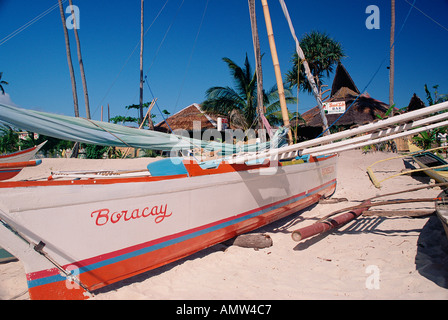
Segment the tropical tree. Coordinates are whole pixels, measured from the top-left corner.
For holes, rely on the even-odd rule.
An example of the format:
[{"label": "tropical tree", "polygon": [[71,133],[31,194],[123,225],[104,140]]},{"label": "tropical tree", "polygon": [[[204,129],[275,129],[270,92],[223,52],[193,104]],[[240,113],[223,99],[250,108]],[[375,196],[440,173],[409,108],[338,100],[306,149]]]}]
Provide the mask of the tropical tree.
[{"label": "tropical tree", "polygon": [[[269,123],[273,125],[283,125],[283,120],[277,85],[274,85],[268,92],[264,92],[263,96],[264,98],[264,104],[266,108],[265,116]],[[285,98],[287,103],[295,103],[297,100],[293,95],[291,88],[284,88]],[[296,117],[301,118],[300,114],[294,113],[289,112],[289,119],[291,120]]]},{"label": "tropical tree", "polygon": [[[116,124],[118,123],[122,123],[129,122],[135,123],[142,127],[147,124],[150,129],[152,130],[154,129],[153,120],[151,120],[157,116],[155,115],[150,115],[150,117],[146,118],[145,119],[145,123],[142,125],[141,123],[142,119],[134,117],[128,116],[123,116],[120,115],[113,117],[109,120]],[[124,107],[129,110],[134,109],[140,110],[140,107],[147,108],[151,105],[147,102],[140,105],[141,104],[135,104]],[[169,115],[169,113],[166,109],[161,112],[165,114],[165,115]]]},{"label": "tropical tree", "polygon": [[3,72],[0,72],[0,92],[1,90],[2,94],[5,94],[5,89],[4,91],[3,85],[8,85],[9,83],[3,80],[1,80],[3,75]]},{"label": "tropical tree", "polygon": [[7,126],[1,126],[0,124],[0,154],[3,153],[8,153],[17,151],[18,149],[19,136],[18,135],[11,127]]},{"label": "tropical tree", "polygon": [[[447,127],[436,128],[431,130],[420,132],[418,136],[413,137],[413,140],[416,145],[424,149],[427,149],[435,145],[439,142],[439,134],[447,134]],[[448,94],[439,94],[438,89],[439,85],[435,85],[432,87],[434,90],[434,98],[428,88],[429,87],[425,83],[424,88],[426,94],[426,98],[429,105],[433,105],[444,102],[444,101],[448,101]],[[442,111],[441,113],[446,111]]]},{"label": "tropical tree", "polygon": [[435,85],[433,86],[434,92],[434,99],[431,94],[431,93],[428,89],[427,85],[425,83],[424,88],[429,105],[432,105],[444,102],[444,101],[448,101],[448,94],[439,94],[438,89],[439,85]]},{"label": "tropical tree", "polygon": [[[334,67],[345,55],[341,44],[337,41],[333,39],[327,34],[316,31],[313,31],[304,35],[299,42],[309,66],[313,77],[318,89],[319,96],[322,100],[322,86],[324,85],[323,78],[328,77],[333,71]],[[300,63],[300,72],[298,78],[299,61],[297,53],[294,53],[292,58],[293,66],[291,70],[286,73],[286,82],[291,86],[298,86],[304,91],[310,93],[312,92],[312,88],[307,79],[304,66]]]},{"label": "tropical tree", "polygon": [[[202,109],[207,112],[212,113],[229,116],[230,122],[235,126],[245,130],[256,127],[258,117],[257,108],[257,80],[256,73],[253,72],[246,53],[245,63],[243,67],[238,66],[235,62],[228,58],[223,58],[223,61],[228,65],[232,77],[234,81],[235,88],[218,86],[209,88],[206,92],[206,99],[202,104]],[[278,100],[278,91],[275,86],[267,93],[264,92],[263,96],[264,104],[267,105],[266,110],[266,115],[270,116],[271,120],[275,118],[275,113],[280,108],[280,104]],[[290,90],[285,90],[285,95],[288,104],[297,101],[292,95]]]}]

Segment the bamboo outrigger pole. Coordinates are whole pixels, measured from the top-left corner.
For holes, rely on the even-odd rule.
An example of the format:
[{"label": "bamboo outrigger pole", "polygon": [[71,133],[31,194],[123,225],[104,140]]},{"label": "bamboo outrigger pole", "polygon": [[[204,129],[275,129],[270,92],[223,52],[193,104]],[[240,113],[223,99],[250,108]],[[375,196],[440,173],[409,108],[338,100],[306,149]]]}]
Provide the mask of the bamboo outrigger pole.
[{"label": "bamboo outrigger pole", "polygon": [[[283,121],[285,126],[289,129],[290,124],[288,111],[286,103],[285,95],[280,67],[275,43],[273,31],[267,0],[261,0],[264,14],[269,41],[272,59],[273,61],[275,72],[279,96],[281,108]],[[293,142],[291,130],[288,130],[288,136],[289,144],[292,144]]]}]

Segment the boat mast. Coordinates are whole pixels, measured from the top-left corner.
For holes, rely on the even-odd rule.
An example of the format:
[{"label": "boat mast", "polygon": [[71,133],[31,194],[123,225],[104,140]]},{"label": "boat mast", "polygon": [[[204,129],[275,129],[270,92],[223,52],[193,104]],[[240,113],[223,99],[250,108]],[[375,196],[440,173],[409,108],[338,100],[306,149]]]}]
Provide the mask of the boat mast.
[{"label": "boat mast", "polygon": [[143,122],[143,54],[144,34],[144,0],[141,0],[141,36],[140,47],[141,45],[140,52],[140,98],[139,103],[140,121]]},{"label": "boat mast", "polygon": [[[257,23],[256,19],[255,0],[248,0],[252,33],[253,44],[256,63],[257,92],[257,107],[259,116],[258,118],[259,128],[262,129],[263,127],[263,122],[261,116],[265,114],[263,99],[263,81],[261,60],[260,45],[259,41]],[[261,138],[264,140],[265,137]]]},{"label": "boat mast", "polygon": [[[286,103],[282,77],[279,62],[276,48],[271,20],[268,5],[267,0],[261,0],[264,14],[269,41],[271,52],[271,54],[274,66],[277,83],[279,97],[284,125],[289,129],[290,124],[288,111]],[[288,130],[288,136],[289,144],[292,144],[293,142],[291,130]]]}]

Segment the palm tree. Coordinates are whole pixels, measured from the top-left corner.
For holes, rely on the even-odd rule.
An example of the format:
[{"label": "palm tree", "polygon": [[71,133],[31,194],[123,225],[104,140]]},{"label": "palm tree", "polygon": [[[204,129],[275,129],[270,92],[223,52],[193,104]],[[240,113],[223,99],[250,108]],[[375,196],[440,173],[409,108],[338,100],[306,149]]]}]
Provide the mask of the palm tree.
[{"label": "palm tree", "polygon": [[[343,49],[341,44],[330,37],[325,33],[321,33],[317,31],[313,31],[304,35],[300,41],[300,44],[305,56],[317,87],[319,96],[322,100],[322,87],[324,84],[322,80],[325,76],[328,77],[333,71],[334,66],[344,57]],[[298,73],[298,56],[295,52],[292,59],[293,65],[291,70],[286,73],[286,83],[292,86],[297,85]],[[312,92],[312,88],[307,79],[303,65],[301,63],[300,70],[299,84],[303,91],[311,93]]]},{"label": "palm tree", "polygon": [[3,85],[8,85],[9,83],[3,80],[1,80],[3,75],[3,72],[0,72],[0,90],[4,96],[5,92],[5,89],[4,91]]},{"label": "palm tree", "polygon": [[[206,92],[206,99],[202,104],[202,109],[207,112],[229,116],[231,124],[244,130],[256,127],[258,117],[257,110],[257,80],[256,73],[253,73],[246,53],[244,67],[238,66],[235,62],[228,58],[223,58],[223,61],[227,63],[235,84],[235,88],[218,86],[209,88]],[[267,118],[275,119],[275,112],[280,108],[280,104],[278,100],[278,91],[275,86],[267,93],[263,94]],[[288,103],[292,103],[296,101],[289,90],[285,90],[286,99]]]},{"label": "palm tree", "polygon": [[[264,105],[266,106],[266,110],[265,114],[266,118],[270,124],[275,125],[283,125],[283,119],[281,109],[279,94],[276,84],[267,92],[263,92],[264,100]],[[287,104],[297,103],[297,99],[293,95],[291,88],[284,88],[285,98]],[[297,117],[300,119],[302,119],[301,115],[296,113],[297,112],[292,113],[288,110],[290,120]]]},{"label": "palm tree", "polygon": [[19,138],[18,134],[10,127],[8,126],[0,126],[0,154],[4,153],[8,153],[12,152],[17,151],[18,148]]}]

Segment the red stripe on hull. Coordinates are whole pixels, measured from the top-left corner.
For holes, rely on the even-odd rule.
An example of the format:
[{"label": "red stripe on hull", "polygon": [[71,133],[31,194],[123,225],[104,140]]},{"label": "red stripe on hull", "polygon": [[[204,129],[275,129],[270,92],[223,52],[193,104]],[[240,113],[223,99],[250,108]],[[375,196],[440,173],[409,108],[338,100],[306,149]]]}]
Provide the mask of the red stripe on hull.
[{"label": "red stripe on hull", "polygon": [[21,171],[21,169],[16,169],[18,170],[10,171],[0,171],[0,181],[5,180],[11,179],[12,178],[18,175]]},{"label": "red stripe on hull", "polygon": [[4,155],[0,155],[0,160],[11,158],[16,156],[32,152],[33,151],[38,147],[36,146],[33,147],[25,150],[24,150]]}]

